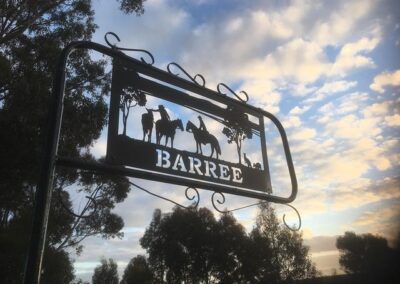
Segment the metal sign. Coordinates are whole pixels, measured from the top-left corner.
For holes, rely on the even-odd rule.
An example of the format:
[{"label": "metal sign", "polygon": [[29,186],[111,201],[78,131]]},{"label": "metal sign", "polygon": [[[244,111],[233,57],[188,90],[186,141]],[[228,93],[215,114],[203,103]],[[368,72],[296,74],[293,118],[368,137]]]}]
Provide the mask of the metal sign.
[{"label": "metal sign", "polygon": [[[53,95],[49,108],[46,142],[44,146],[42,167],[36,193],[32,232],[24,279],[24,283],[39,283],[53,186],[54,171],[56,166],[67,166],[164,182],[195,188],[202,188],[214,191],[212,202],[216,210],[215,201],[221,205],[225,200],[223,193],[229,193],[287,205],[295,210],[300,220],[300,216],[295,208],[288,204],[295,199],[297,192],[297,182],[286,134],[279,120],[269,112],[247,104],[248,97],[245,92],[241,92],[245,100],[224,84],[219,84],[216,91],[206,88],[204,77],[197,75],[192,77],[176,63],[169,64],[166,71],[153,67],[154,59],[150,53],[144,50],[121,48],[109,43],[107,35],[112,35],[119,41],[118,37],[113,33],[107,33],[105,40],[111,48],[93,42],[83,41],[73,42],[62,50],[54,80]],[[97,51],[113,58],[113,72],[106,162],[91,162],[57,155],[63,111],[66,65],[69,54],[76,49],[88,49]],[[269,119],[277,128],[281,136],[292,187],[290,196],[286,197],[275,196],[271,187],[265,137],[264,119]],[[150,63],[127,56],[120,51],[125,50],[144,52],[152,58]],[[243,150],[244,141],[259,149],[259,155],[252,162]],[[177,68],[187,76],[189,80],[182,78],[171,72],[171,68]],[[233,151],[226,153],[221,145],[233,144]],[[240,100],[229,97],[222,92],[223,87]],[[184,116],[180,117],[183,112],[193,114]]]},{"label": "metal sign", "polygon": [[[155,181],[160,174],[174,184],[177,178],[190,185],[215,190],[215,185],[224,186],[224,192],[231,192],[237,194],[247,194],[256,191],[271,193],[271,186],[265,141],[263,114],[242,103],[232,103],[232,99],[219,95],[195,82],[177,80],[176,76],[155,68],[143,68],[142,64],[114,60],[108,135],[107,162],[115,165],[123,165],[134,177],[138,170],[159,174],[150,178]],[[252,163],[241,149],[246,141],[255,140],[258,136],[261,161]],[[231,149],[236,148],[236,162],[228,161],[222,154],[222,138],[232,143]],[[170,118],[169,110],[164,106],[166,102],[173,103],[175,119]],[[217,126],[210,130],[204,121],[206,118]],[[184,119],[191,113],[192,120]],[[137,135],[126,134],[128,130]],[[139,112],[134,119],[130,118]],[[180,142],[180,150],[176,145]],[[146,101],[151,98],[152,103]]]}]

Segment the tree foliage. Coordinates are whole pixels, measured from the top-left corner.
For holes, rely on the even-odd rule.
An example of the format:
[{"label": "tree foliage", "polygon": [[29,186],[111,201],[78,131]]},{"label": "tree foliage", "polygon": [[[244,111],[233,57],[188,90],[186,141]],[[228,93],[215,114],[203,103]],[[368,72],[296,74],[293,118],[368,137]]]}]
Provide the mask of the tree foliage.
[{"label": "tree foliage", "polygon": [[139,255],[131,259],[124,271],[123,277],[120,283],[121,284],[148,284],[153,283],[153,274],[150,268],[146,257],[141,255]]},{"label": "tree foliage", "polygon": [[149,256],[149,265],[153,273],[155,283],[277,283],[284,281],[315,277],[316,270],[308,255],[308,248],[303,245],[301,235],[281,227],[276,219],[275,212],[269,207],[264,205],[261,209],[257,221],[257,225],[249,235],[231,214],[224,214],[217,220],[207,208],[185,210],[177,207],[169,214],[162,214],[159,209],[154,212],[153,219],[140,241],[143,248],[145,248]]},{"label": "tree foliage", "polygon": [[[42,147],[46,131],[47,112],[52,90],[53,76],[61,50],[69,43],[76,40],[90,40],[96,28],[90,0],[27,1],[19,0],[5,0],[0,3],[0,177],[0,257],[1,261],[0,278],[8,283],[20,283],[30,233],[32,212],[42,153]],[[74,246],[80,251],[79,242],[90,235],[99,234],[106,238],[121,236],[120,230],[123,225],[122,219],[111,212],[116,202],[121,202],[126,196],[129,189],[124,178],[101,177],[78,170],[59,168],[55,177],[56,194],[53,194],[48,231],[48,241],[46,245],[44,283],[64,283],[47,276],[46,264],[65,263],[66,275],[73,272],[64,250],[68,246]],[[100,135],[102,129],[107,121],[107,110],[106,97],[109,93],[110,74],[105,71],[106,61],[92,59],[88,51],[79,50],[72,53],[68,59],[65,94],[63,127],[60,139],[59,155],[88,160],[95,160],[89,153],[89,148]],[[83,207],[86,213],[92,212],[95,206],[92,199],[97,199],[97,211],[90,220],[72,216],[65,210],[74,211],[67,190],[70,186],[77,186],[82,193],[91,197]],[[139,0],[119,1],[124,12],[134,12],[139,14],[143,12],[143,1]]]},{"label": "tree foliage", "polygon": [[340,252],[339,263],[346,273],[359,275],[360,280],[366,283],[397,283],[400,279],[398,275],[398,264],[400,261],[400,252],[399,248],[394,249],[389,247],[386,239],[381,237],[368,234],[358,235],[353,232],[345,232],[344,236],[337,237],[336,245]]},{"label": "tree foliage", "polygon": [[141,106],[145,106],[146,102],[147,102],[146,95],[142,92],[135,88],[131,86],[128,87],[123,89],[120,98],[120,102],[119,107],[122,113],[123,131],[123,135],[126,135],[127,123],[130,111],[131,108],[136,106],[137,105]]},{"label": "tree foliage", "polygon": [[225,126],[221,132],[228,138],[228,142],[230,145],[233,141],[236,144],[239,161],[239,164],[241,164],[241,155],[242,143],[246,138],[251,140],[252,136],[252,130],[249,124],[248,116],[244,113],[234,107],[228,107],[224,120]]},{"label": "tree foliage", "polygon": [[105,258],[101,259],[101,264],[94,269],[94,273],[92,277],[92,284],[117,284],[119,283],[118,270],[118,266],[116,262],[112,259],[111,258],[107,261]]},{"label": "tree foliage", "polygon": [[255,274],[255,279],[261,280],[261,283],[270,282],[278,282],[282,280],[296,280],[304,278],[312,278],[317,275],[317,271],[308,254],[309,248],[303,245],[303,240],[301,234],[290,230],[280,224],[272,207],[265,203],[260,204],[260,212],[257,218],[256,226],[253,230],[250,235],[257,248],[263,252],[262,254],[255,254],[252,258],[262,265],[255,265],[256,269]]}]

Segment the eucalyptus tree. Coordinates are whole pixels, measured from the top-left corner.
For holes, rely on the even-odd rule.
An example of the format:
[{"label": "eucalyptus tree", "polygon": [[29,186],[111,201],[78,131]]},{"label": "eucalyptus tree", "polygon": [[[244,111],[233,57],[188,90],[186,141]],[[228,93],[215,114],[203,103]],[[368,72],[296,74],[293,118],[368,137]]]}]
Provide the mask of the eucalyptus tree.
[{"label": "eucalyptus tree", "polygon": [[[0,3],[0,171],[0,267],[0,278],[7,283],[20,283],[29,236],[32,212],[35,196],[44,139],[47,130],[45,126],[57,60],[63,48],[69,43],[76,40],[90,40],[97,27],[94,21],[94,13],[90,0],[27,1],[19,0],[5,0]],[[66,247],[71,246],[81,251],[80,241],[91,235],[99,234],[106,238],[121,236],[122,219],[111,212],[116,203],[123,201],[130,189],[124,178],[102,177],[79,170],[63,168],[57,171],[54,184],[56,192],[53,196],[48,233],[47,251],[46,256],[43,280],[54,283],[46,274],[51,272],[45,267],[59,259],[71,263],[64,255]],[[59,154],[73,158],[95,160],[90,154],[89,149],[100,134],[107,121],[107,98],[110,88],[110,74],[105,71],[106,60],[93,60],[88,51],[80,50],[72,53],[68,60],[63,127],[60,140]],[[94,213],[90,219],[68,214],[73,208],[68,188],[74,185],[84,194],[90,197],[84,207],[85,214]],[[121,10],[126,13],[143,14],[143,0],[118,0]],[[64,268],[72,273],[71,265]],[[63,269],[60,265],[52,270]]]}]

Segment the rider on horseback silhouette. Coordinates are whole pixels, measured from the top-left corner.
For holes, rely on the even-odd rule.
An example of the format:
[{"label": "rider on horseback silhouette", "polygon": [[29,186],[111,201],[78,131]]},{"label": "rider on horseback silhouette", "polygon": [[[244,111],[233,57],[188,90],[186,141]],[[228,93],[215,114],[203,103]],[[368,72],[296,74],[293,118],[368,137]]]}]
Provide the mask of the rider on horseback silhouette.
[{"label": "rider on horseback silhouette", "polygon": [[198,116],[198,118],[200,122],[199,130],[203,131],[208,133],[208,131],[201,116]]},{"label": "rider on horseback silhouette", "polygon": [[170,121],[170,119],[169,115],[166,110],[164,106],[159,104],[158,109],[147,109],[146,107],[146,110],[150,113],[155,112],[159,112],[161,117],[161,119],[163,122]]},{"label": "rider on horseback silhouette", "polygon": [[158,110],[154,110],[154,111],[158,111],[160,113],[161,119],[161,120],[166,121],[170,121],[170,119],[169,115],[163,105],[159,105],[159,109]]}]

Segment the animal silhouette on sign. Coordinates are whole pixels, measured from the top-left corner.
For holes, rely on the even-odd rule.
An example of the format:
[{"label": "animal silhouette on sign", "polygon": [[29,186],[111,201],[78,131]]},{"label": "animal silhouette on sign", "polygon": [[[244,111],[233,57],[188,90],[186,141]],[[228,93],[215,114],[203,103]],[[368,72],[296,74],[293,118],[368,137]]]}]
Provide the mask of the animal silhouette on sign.
[{"label": "animal silhouette on sign", "polygon": [[261,165],[258,161],[257,163],[254,163],[253,166],[255,169],[261,170]]},{"label": "animal silhouette on sign", "polygon": [[246,153],[244,153],[244,160],[247,166],[251,168],[252,166],[251,162],[250,161],[246,155]]},{"label": "animal silhouette on sign", "polygon": [[165,137],[165,145],[166,147],[169,139],[170,137],[171,139],[171,148],[173,148],[174,137],[176,132],[177,127],[178,128],[182,131],[183,131],[183,125],[181,119],[174,120],[172,121],[161,119],[156,122],[156,143],[160,145],[161,139],[164,135]]},{"label": "animal silhouette on sign", "polygon": [[196,152],[197,154],[200,150],[200,154],[204,154],[202,152],[202,144],[207,145],[205,144],[210,144],[211,148],[211,153],[210,157],[212,157],[214,153],[214,149],[215,151],[217,160],[221,152],[221,151],[219,143],[216,137],[209,133],[209,132],[201,130],[195,125],[190,121],[188,121],[186,127],[186,131],[189,132],[193,133],[194,138],[196,142]]},{"label": "animal silhouette on sign", "polygon": [[143,133],[143,141],[145,141],[146,134],[148,137],[148,142],[152,142],[151,141],[152,132],[154,119],[153,110],[151,109],[147,109],[146,107],[147,113],[142,114],[142,120],[141,118]]}]

